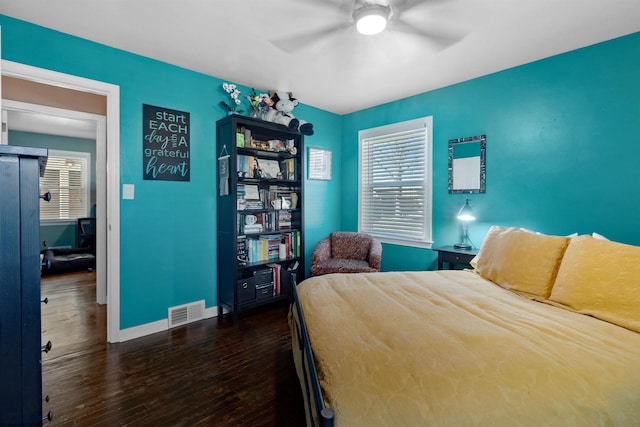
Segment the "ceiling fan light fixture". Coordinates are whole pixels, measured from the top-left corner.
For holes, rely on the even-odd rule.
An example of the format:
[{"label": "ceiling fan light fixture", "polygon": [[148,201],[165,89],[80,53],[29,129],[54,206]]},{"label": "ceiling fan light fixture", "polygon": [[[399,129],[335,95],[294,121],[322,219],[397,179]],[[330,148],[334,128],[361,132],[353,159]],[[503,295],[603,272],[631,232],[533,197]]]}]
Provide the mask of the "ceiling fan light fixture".
[{"label": "ceiling fan light fixture", "polygon": [[358,32],[365,35],[374,35],[384,31],[391,12],[390,7],[388,6],[372,4],[373,5],[366,5],[354,11],[353,15]]}]

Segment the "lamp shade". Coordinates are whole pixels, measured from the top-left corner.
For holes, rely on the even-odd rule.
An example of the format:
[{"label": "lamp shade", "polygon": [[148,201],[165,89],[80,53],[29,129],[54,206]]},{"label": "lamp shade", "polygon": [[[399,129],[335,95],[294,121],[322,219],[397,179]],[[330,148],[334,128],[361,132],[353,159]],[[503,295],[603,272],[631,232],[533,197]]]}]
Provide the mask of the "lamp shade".
[{"label": "lamp shade", "polygon": [[365,35],[374,35],[383,31],[386,27],[387,21],[390,15],[390,10],[389,6],[379,5],[366,5],[354,11],[353,16],[358,32]]},{"label": "lamp shade", "polygon": [[466,199],[465,205],[460,209],[457,215],[457,219],[463,221],[474,221],[476,218],[470,205],[470,200]]}]

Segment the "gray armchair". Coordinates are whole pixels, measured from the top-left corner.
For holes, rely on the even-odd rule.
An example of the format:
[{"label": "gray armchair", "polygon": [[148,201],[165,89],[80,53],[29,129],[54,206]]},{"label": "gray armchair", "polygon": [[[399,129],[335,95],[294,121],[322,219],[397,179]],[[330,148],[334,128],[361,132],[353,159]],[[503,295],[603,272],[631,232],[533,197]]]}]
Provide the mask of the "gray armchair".
[{"label": "gray armchair", "polygon": [[331,234],[328,238],[323,239],[317,244],[312,253],[311,268],[311,276],[315,276],[332,273],[347,273],[376,272],[380,271],[382,251],[381,243],[376,239],[368,234],[353,232],[336,232]]}]

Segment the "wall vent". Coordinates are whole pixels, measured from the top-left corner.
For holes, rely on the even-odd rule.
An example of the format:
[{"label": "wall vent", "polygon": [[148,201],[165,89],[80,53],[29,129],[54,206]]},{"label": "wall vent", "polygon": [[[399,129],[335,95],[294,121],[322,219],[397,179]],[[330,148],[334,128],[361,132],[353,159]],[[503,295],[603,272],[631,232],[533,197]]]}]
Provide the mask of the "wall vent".
[{"label": "wall vent", "polygon": [[192,322],[204,319],[205,317],[205,311],[204,300],[200,300],[195,302],[183,305],[172,307],[168,310],[169,328],[171,328]]}]

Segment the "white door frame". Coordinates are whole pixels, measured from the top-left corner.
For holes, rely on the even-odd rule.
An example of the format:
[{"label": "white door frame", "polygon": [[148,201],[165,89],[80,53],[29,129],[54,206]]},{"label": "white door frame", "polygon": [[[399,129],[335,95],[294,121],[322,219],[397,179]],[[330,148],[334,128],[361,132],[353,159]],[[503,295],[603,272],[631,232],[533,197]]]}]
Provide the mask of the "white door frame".
[{"label": "white door frame", "polygon": [[[106,260],[107,324],[107,341],[111,343],[120,341],[120,202],[119,198],[120,168],[120,144],[119,140],[120,120],[120,88],[116,85],[62,73],[5,60],[3,60],[0,67],[2,75],[69,89],[101,95],[107,98],[106,134],[106,213],[105,224],[97,224],[98,233],[102,230],[106,234],[101,241],[106,241],[106,256],[101,257]],[[96,160],[96,174],[105,166]],[[100,234],[96,239],[100,242]]]}]

